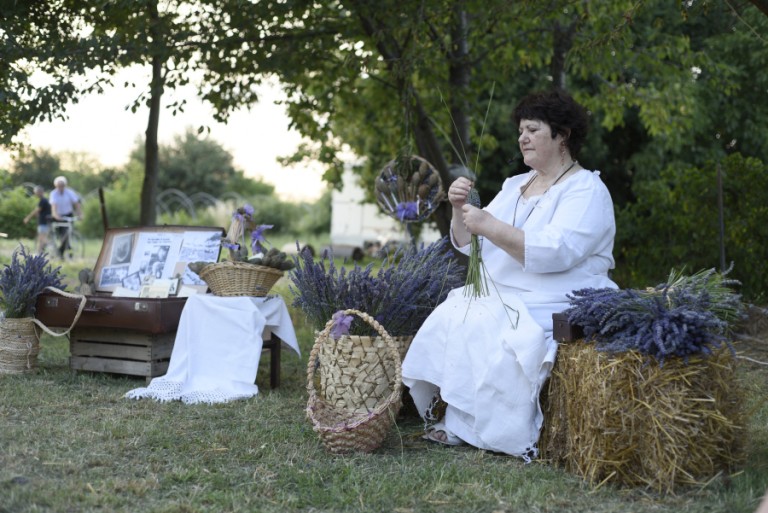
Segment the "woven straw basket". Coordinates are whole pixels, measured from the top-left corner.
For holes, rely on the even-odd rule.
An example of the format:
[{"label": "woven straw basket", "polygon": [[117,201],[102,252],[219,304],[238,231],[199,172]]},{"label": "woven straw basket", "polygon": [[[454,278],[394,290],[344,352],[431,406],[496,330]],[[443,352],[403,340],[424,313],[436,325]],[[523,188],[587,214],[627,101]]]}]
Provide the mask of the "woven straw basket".
[{"label": "woven straw basket", "polygon": [[199,273],[200,278],[206,282],[214,295],[219,296],[247,296],[262,297],[267,295],[272,287],[283,275],[283,271],[271,267],[236,261],[225,261],[207,265]]},{"label": "woven straw basket", "polygon": [[[329,334],[334,320],[329,320],[324,329],[317,337],[309,357],[307,376],[308,403],[307,415],[326,448],[332,453],[369,452],[379,447],[393,424],[402,403],[402,380],[400,356],[397,344],[377,321],[367,314],[353,309],[344,311],[344,315],[356,315],[368,323],[379,333],[381,337],[360,337],[344,335],[335,341]],[[318,380],[314,374],[319,370]]]},{"label": "woven straw basket", "polygon": [[40,350],[39,341],[39,336],[32,317],[25,318],[8,318],[0,321],[0,374],[21,374],[34,372],[37,367],[37,358]]},{"label": "woven straw basket", "polygon": [[0,320],[0,374],[23,374],[32,373],[37,370],[37,362],[40,349],[38,328],[54,337],[64,336],[70,333],[79,319],[85,307],[87,298],[83,295],[66,292],[51,286],[44,289],[66,297],[81,300],[70,327],[65,331],[54,332],[37,319],[33,317],[15,318],[5,318]]}]

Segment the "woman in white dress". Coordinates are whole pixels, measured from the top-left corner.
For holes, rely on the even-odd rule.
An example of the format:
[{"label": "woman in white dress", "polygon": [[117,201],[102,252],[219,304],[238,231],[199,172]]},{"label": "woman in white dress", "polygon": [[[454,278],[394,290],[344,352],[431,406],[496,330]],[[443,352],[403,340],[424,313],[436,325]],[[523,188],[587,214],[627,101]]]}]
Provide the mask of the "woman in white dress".
[{"label": "woman in white dress", "polygon": [[614,265],[612,254],[615,226],[612,200],[597,171],[588,171],[575,160],[586,136],[588,120],[585,110],[562,90],[529,95],[515,108],[514,119],[519,128],[519,146],[530,172],[506,179],[499,194],[482,210],[466,202],[473,182],[462,177],[452,183],[447,194],[453,208],[451,239],[456,248],[468,254],[471,234],[479,236],[491,294],[477,299],[467,295],[462,287],[451,292],[445,302],[436,308],[416,335],[403,362],[403,379],[428,427],[425,439],[450,445],[467,443],[478,448],[515,455],[529,461],[538,454],[536,446],[543,419],[538,395],[552,368],[558,346],[552,338],[552,315],[569,307],[568,293],[586,287],[616,287],[607,274]]}]

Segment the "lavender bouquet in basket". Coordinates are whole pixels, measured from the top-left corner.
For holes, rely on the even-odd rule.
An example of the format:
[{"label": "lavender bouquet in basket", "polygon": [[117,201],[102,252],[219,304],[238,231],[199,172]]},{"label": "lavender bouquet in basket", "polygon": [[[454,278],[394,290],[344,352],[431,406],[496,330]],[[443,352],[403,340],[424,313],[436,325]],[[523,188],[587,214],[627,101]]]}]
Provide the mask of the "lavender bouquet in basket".
[{"label": "lavender bouquet in basket", "polygon": [[49,286],[64,290],[65,286],[62,281],[61,267],[52,268],[45,255],[35,255],[27,253],[22,245],[18,250],[13,253],[10,264],[5,264],[0,274],[0,318],[21,318],[34,316],[37,297]]},{"label": "lavender bouquet in basket", "polygon": [[[226,235],[221,240],[221,246],[228,251],[230,261],[248,263],[272,268],[282,271],[290,270],[295,266],[294,261],[288,258],[286,253],[273,247],[266,249],[269,244],[265,236],[265,232],[273,227],[273,225],[257,224],[254,219],[254,207],[246,203],[233,212],[230,225]],[[207,267],[215,264],[204,262],[194,262],[189,265],[190,269],[199,274]],[[247,232],[250,236],[250,243],[251,257],[249,257],[249,245],[246,239]]]}]

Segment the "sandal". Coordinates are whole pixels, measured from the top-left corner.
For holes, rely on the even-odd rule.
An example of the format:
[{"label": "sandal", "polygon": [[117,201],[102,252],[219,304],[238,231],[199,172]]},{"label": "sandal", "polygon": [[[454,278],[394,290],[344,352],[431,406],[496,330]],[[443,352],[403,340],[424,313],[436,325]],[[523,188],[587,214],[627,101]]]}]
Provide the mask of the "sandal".
[{"label": "sandal", "polygon": [[[429,428],[422,437],[423,439],[440,444],[451,446],[456,446],[463,445],[465,442],[448,430],[443,422],[438,422]],[[439,436],[438,433],[442,433],[442,436]]]}]

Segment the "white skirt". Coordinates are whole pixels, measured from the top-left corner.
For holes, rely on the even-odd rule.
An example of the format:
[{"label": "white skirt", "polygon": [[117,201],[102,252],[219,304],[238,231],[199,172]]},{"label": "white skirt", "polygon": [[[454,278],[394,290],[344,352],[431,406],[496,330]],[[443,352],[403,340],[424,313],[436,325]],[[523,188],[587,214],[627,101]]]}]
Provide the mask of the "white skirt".
[{"label": "white skirt", "polygon": [[403,382],[408,387],[420,414],[425,417],[436,393],[448,404],[444,421],[447,429],[469,444],[479,448],[518,456],[528,461],[537,455],[536,445],[543,419],[539,401],[539,392],[551,369],[557,346],[530,314],[524,304],[514,292],[492,290],[489,296],[476,299],[464,298],[462,287],[451,292],[427,319],[416,335],[403,362]]}]

